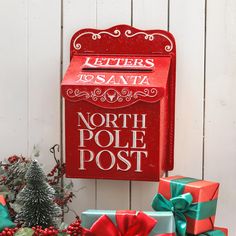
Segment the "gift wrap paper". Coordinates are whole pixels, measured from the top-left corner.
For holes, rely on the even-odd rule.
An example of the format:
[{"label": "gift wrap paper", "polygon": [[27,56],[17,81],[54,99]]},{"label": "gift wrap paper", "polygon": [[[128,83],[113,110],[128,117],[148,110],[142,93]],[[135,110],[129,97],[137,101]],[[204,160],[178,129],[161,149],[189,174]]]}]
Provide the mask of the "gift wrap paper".
[{"label": "gift wrap paper", "polygon": [[[175,236],[175,221],[172,212],[150,212],[144,211],[145,214],[157,220],[156,224],[149,235],[150,236],[158,236],[156,235],[165,236]],[[116,213],[118,213],[114,210],[88,210],[84,212],[83,211],[81,216],[82,226],[88,229],[90,229],[94,222],[98,220],[101,216],[105,215],[109,217],[112,222],[116,225]]]},{"label": "gift wrap paper", "polygon": [[222,232],[223,233],[222,236],[228,236],[228,229],[226,228],[218,227],[214,227],[214,230],[218,230]]},{"label": "gift wrap paper", "polygon": [[7,227],[10,228],[14,228],[15,226],[15,224],[11,221],[10,217],[6,204],[4,197],[1,194],[0,196],[0,232],[4,230],[3,229]]},{"label": "gift wrap paper", "polygon": [[[176,222],[176,228],[178,235],[185,236],[185,229],[187,229],[187,233],[197,235],[201,233],[213,230],[216,210],[217,200],[218,195],[219,183],[207,181],[199,180],[191,178],[180,176],[170,176],[172,177],[162,178],[160,180],[158,192],[154,198],[152,205],[154,210],[161,211],[165,210],[169,210],[173,212],[175,216]],[[183,228],[183,221],[188,224]]]},{"label": "gift wrap paper", "polygon": [[209,231],[196,235],[191,234],[187,234],[187,236],[228,236],[228,230],[224,228],[214,228],[214,230]]}]

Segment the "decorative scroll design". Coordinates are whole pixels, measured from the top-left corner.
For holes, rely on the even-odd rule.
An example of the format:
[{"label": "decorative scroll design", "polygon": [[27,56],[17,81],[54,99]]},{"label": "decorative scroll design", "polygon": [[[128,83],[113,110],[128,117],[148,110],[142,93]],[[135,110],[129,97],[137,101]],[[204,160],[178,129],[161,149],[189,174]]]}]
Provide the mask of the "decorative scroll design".
[{"label": "decorative scroll design", "polygon": [[158,92],[157,89],[154,88],[148,89],[147,88],[142,91],[136,91],[133,96],[136,100],[137,99],[140,97],[154,97],[156,96]]},{"label": "decorative scroll design", "polygon": [[91,98],[93,102],[94,101],[99,101],[103,103],[106,102],[111,103],[127,101],[127,102],[131,101],[132,97],[134,99],[138,99],[141,97],[151,97],[149,98],[155,97],[158,93],[157,89],[153,88],[147,89],[149,88],[146,88],[142,91],[137,91],[135,92],[131,91],[127,88],[123,88],[120,92],[115,89],[111,88],[107,89],[103,91],[99,88],[95,88],[94,90],[89,92],[85,91],[82,91],[78,89],[67,89],[66,93],[69,98],[76,98],[87,99]]},{"label": "decorative scroll design", "polygon": [[84,98],[88,99],[90,97],[89,93],[85,91],[81,91],[78,89],[72,90],[74,89],[67,89],[66,93],[69,98],[76,98],[74,97],[80,98]]},{"label": "decorative scroll design", "polygon": [[165,46],[165,51],[167,52],[171,52],[173,48],[173,43],[171,39],[165,35],[161,33],[158,33],[148,34],[144,32],[141,32],[133,33],[133,35],[131,30],[126,30],[125,33],[126,37],[130,38],[134,37],[138,35],[144,35],[144,37],[146,40],[153,41],[156,35],[163,37],[167,39],[169,43],[170,44]]},{"label": "decorative scroll design", "polygon": [[75,39],[73,43],[73,47],[77,50],[80,50],[82,46],[80,43],[76,43],[79,38],[85,35],[89,34],[93,35],[90,37],[94,40],[101,39],[102,36],[100,35],[105,34],[112,36],[110,37],[114,37],[116,38],[120,36],[121,34],[120,30],[114,30],[113,34],[109,32],[105,31],[102,31],[98,33],[90,32],[85,32],[81,34],[78,35]]},{"label": "decorative scroll design", "polygon": [[102,102],[106,102],[110,103],[121,102],[125,99],[126,101],[130,101],[132,97],[132,92],[125,88],[120,91],[122,92],[119,92],[115,89],[110,88],[106,90],[103,93],[102,90],[100,88],[96,88],[97,89],[93,89],[95,90],[91,92],[91,97],[93,101],[95,101],[99,100]]}]

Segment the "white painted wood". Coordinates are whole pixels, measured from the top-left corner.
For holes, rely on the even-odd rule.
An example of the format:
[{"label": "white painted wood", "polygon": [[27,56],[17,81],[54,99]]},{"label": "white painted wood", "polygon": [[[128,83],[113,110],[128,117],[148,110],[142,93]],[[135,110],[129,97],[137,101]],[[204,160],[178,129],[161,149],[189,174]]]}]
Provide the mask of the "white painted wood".
[{"label": "white painted wood", "polygon": [[235,185],[236,173],[236,163],[235,159],[236,155],[236,95],[235,91],[236,83],[236,69],[235,65],[236,59],[236,43],[235,39],[236,35],[236,2],[232,0],[217,1],[209,0],[207,8],[207,30],[206,65],[206,118],[205,122],[206,127],[205,131],[205,178],[221,182],[216,221],[216,225],[228,227],[230,231],[228,235],[236,235],[235,215],[236,207],[235,203],[236,195]]},{"label": "white painted wood", "polygon": [[27,1],[17,1],[19,0],[11,1],[5,0],[0,2],[0,30],[1,34],[0,41],[0,83],[1,81],[0,90],[0,161],[14,154],[18,154],[27,155],[28,139],[27,140],[28,128],[28,79],[27,64],[28,60],[27,53],[28,42],[27,37]]},{"label": "white painted wood", "polygon": [[[28,149],[28,153],[31,155],[34,145],[41,155],[37,158],[40,163],[43,163],[46,170],[51,170],[54,166],[56,164],[49,150],[54,144],[60,144],[60,49],[61,37],[60,32],[61,16],[60,12],[61,6],[59,1],[53,0],[49,2],[45,0],[34,0],[28,2],[28,79],[28,94],[29,118],[28,125],[29,129],[28,134],[28,140],[29,144]],[[57,157],[60,158],[60,153]]]},{"label": "white painted wood", "polygon": [[[133,4],[133,26],[142,29],[162,29],[167,30],[168,18],[168,0],[135,0]],[[158,183],[156,182],[136,181],[132,181],[131,188],[131,208],[137,210],[152,210],[151,206],[151,202],[158,188]]]},{"label": "white painted wood", "polygon": [[79,30],[85,28],[96,28],[96,0],[85,0],[87,1],[79,0],[64,0],[63,3],[63,32],[64,30],[63,37],[63,70],[64,74],[69,64],[69,62],[70,40],[74,33]]},{"label": "white painted wood", "polygon": [[202,177],[202,152],[203,120],[203,105],[204,83],[204,4],[205,0],[194,1],[196,0],[170,0],[170,32],[172,32],[175,37],[177,44],[177,65],[176,98],[176,109],[175,142],[175,162],[174,171],[170,172],[171,175],[176,174],[200,178]]},{"label": "white painted wood", "polygon": [[97,28],[105,29],[118,24],[131,24],[131,0],[118,0],[120,1],[112,0],[97,0]]},{"label": "white painted wood", "polygon": [[132,190],[131,195],[131,209],[134,210],[151,211],[152,209],[151,205],[153,197],[157,193],[158,187],[158,183],[156,182],[151,182],[143,181],[145,182],[132,181],[131,190]]},{"label": "white painted wood", "polygon": [[[129,181],[100,180],[97,180],[97,209],[129,209]],[[114,25],[119,24],[131,24],[131,1],[123,0],[118,1],[116,0],[97,0],[97,28],[108,28]]]},{"label": "white painted wood", "polygon": [[[69,64],[69,54],[70,40],[73,34],[77,31],[83,28],[96,28],[96,0],[64,0],[63,3],[63,75],[65,71]],[[74,210],[78,214],[85,210],[90,209],[94,209],[96,206],[95,198],[96,200],[95,185],[95,180],[72,179],[76,193],[75,192],[76,197],[70,206],[70,208]],[[74,216],[73,212],[69,212],[65,217],[65,221],[69,223],[70,222],[74,221]],[[70,181],[71,179],[67,179],[64,181]],[[64,131],[63,134],[64,137]]]},{"label": "white painted wood", "polygon": [[168,16],[168,0],[135,0],[133,3],[133,26],[137,27],[141,29],[162,29],[167,30]]}]

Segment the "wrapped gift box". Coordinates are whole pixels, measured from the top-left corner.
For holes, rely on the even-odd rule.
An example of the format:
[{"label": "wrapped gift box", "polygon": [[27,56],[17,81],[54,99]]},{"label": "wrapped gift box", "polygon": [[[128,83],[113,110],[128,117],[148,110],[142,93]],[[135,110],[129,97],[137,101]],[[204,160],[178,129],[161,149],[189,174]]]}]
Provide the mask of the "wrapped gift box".
[{"label": "wrapped gift box", "polygon": [[10,217],[6,204],[4,197],[1,194],[0,197],[0,233],[4,228],[8,227],[9,228],[14,228],[15,226],[13,222],[11,221]]},{"label": "wrapped gift box", "polygon": [[[103,210],[88,210],[83,212],[81,218],[82,222],[82,226],[86,228],[86,229],[90,229],[98,227],[107,227],[107,223],[102,224],[97,222],[105,217],[104,216],[109,218],[115,228],[119,228],[119,223],[118,221],[125,223],[121,224],[120,228],[123,228],[122,232],[126,226],[125,224],[128,222],[129,226],[132,227],[138,222],[133,221],[132,216],[140,216],[144,219],[141,224],[146,225],[153,225],[151,232],[147,235],[152,236],[175,236],[175,223],[174,218],[172,212],[146,212],[126,211]],[[147,221],[143,218],[143,212],[147,216],[149,216]],[[96,236],[105,236],[105,232],[101,234],[97,233]],[[118,217],[122,217],[123,216],[125,217],[120,221]],[[94,226],[98,223],[101,225]],[[132,220],[133,224],[129,224]],[[144,236],[146,235],[140,234],[136,234]],[[148,222],[151,218],[151,222],[152,223]]]},{"label": "wrapped gift box", "polygon": [[[226,228],[214,227],[214,230],[209,231],[196,235],[195,236],[228,236],[228,230]],[[194,236],[193,234],[187,234],[187,236]]]},{"label": "wrapped gift box", "polygon": [[[187,232],[191,234],[197,235],[203,232],[206,232],[213,229],[214,225],[218,193],[219,183],[213,182],[194,179],[181,176],[173,176],[165,178],[161,178],[160,181],[158,193],[154,198],[152,205],[154,210],[159,211],[168,210],[174,212],[176,223],[176,229],[179,235],[185,235],[185,229],[187,229]],[[184,219],[186,216],[186,220]]]},{"label": "wrapped gift box", "polygon": [[218,227],[214,227],[214,230],[217,230],[222,232],[223,233],[222,236],[228,236],[228,229],[226,228]]}]

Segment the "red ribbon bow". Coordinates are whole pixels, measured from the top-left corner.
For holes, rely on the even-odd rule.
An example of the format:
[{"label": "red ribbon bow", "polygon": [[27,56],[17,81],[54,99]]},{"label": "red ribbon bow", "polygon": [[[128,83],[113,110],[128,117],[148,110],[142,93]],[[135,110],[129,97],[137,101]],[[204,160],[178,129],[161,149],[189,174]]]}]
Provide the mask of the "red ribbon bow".
[{"label": "red ribbon bow", "polygon": [[117,211],[116,216],[116,220],[117,226],[110,220],[108,216],[104,215],[99,218],[92,226],[89,230],[85,230],[84,235],[87,236],[146,236],[150,233],[157,222],[158,221],[142,212],[139,212],[137,215],[135,211]]}]

